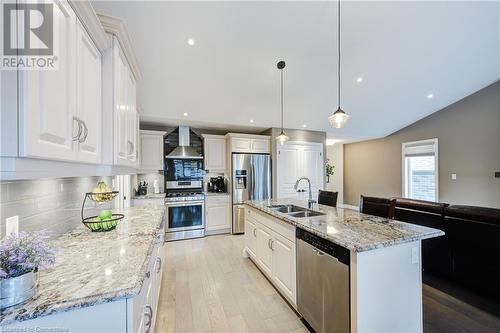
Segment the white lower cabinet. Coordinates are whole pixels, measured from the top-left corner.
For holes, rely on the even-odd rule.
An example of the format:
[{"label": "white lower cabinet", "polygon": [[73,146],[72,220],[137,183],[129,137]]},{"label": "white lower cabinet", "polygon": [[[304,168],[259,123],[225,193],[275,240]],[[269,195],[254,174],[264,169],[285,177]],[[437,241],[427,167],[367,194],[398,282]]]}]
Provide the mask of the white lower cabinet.
[{"label": "white lower cabinet", "polygon": [[214,233],[229,232],[231,227],[231,220],[232,218],[230,208],[231,210],[231,203],[229,195],[207,195],[205,199],[206,200],[205,211],[205,221],[206,225],[205,228],[208,233]]},{"label": "white lower cabinet", "polygon": [[253,258],[254,259],[256,258],[257,238],[257,231],[256,222],[249,218],[247,218],[245,222],[245,238],[246,250],[249,256]]},{"label": "white lower cabinet", "polygon": [[146,333],[150,332],[154,332],[161,284],[162,274],[162,268],[165,257],[164,253],[163,240],[160,243],[156,245],[152,253],[151,259],[148,267],[140,294],[133,298],[127,299],[127,318],[131,318],[128,324],[128,332]]},{"label": "white lower cabinet", "polygon": [[264,226],[258,223],[257,234],[257,250],[256,248],[257,256],[257,261],[261,268],[267,275],[272,275],[273,267],[272,268],[273,260],[273,253],[271,249],[271,245],[270,244],[273,238],[270,230]]},{"label": "white lower cabinet", "polygon": [[274,237],[271,243],[272,253],[273,251],[272,274],[272,279],[276,284],[278,289],[286,295],[290,299],[294,299],[296,292],[295,288],[296,262],[295,243],[285,238],[278,234],[274,234]]},{"label": "white lower cabinet", "polygon": [[261,213],[247,206],[245,214],[246,218],[245,223],[245,249],[248,255],[288,301],[294,306],[296,306],[296,254],[295,227],[284,223],[264,213]]}]

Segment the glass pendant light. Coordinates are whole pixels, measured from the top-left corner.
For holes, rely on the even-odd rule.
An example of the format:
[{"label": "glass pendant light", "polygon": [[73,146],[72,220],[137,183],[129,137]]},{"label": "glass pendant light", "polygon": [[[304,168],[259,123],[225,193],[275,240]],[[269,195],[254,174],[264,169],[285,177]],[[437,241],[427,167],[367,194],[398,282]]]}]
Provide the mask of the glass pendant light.
[{"label": "glass pendant light", "polygon": [[340,18],[341,20],[340,7],[340,0],[338,0],[338,40],[337,38],[338,46],[338,108],[328,119],[332,127],[339,128],[343,128],[349,119],[351,117],[345,113],[341,108],[341,49],[341,23]]},{"label": "glass pendant light", "polygon": [[284,111],[283,104],[284,100],[283,79],[283,70],[285,66],[285,61],[280,61],[277,63],[277,67],[280,71],[281,87],[281,133],[276,138],[277,142],[281,145],[284,145],[289,139],[289,138],[284,132],[284,127],[283,129],[284,123],[283,119]]}]

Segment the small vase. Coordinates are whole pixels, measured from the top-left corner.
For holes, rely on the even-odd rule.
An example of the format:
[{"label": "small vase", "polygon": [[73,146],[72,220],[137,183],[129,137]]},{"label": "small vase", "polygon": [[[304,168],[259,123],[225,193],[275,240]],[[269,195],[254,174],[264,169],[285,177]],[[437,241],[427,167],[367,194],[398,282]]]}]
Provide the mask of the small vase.
[{"label": "small vase", "polygon": [[23,302],[31,298],[36,294],[38,286],[38,279],[39,275],[38,271],[32,271],[13,278],[1,279],[0,282],[0,309],[6,308]]}]

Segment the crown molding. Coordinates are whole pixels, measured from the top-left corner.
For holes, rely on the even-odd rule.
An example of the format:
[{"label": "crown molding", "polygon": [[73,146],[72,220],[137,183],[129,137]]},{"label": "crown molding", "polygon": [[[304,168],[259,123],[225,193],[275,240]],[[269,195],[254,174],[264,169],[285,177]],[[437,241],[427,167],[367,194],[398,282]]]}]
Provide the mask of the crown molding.
[{"label": "crown molding", "polygon": [[72,8],[95,44],[95,45],[102,54],[110,45],[109,40],[96,13],[93,8],[91,4],[87,1],[70,0],[69,3]]},{"label": "crown molding", "polygon": [[105,32],[116,37],[127,60],[131,70],[136,80],[137,81],[141,79],[142,77],[137,59],[133,49],[129,34],[125,24],[123,20],[119,18],[107,15],[97,13],[97,16],[100,21]]}]

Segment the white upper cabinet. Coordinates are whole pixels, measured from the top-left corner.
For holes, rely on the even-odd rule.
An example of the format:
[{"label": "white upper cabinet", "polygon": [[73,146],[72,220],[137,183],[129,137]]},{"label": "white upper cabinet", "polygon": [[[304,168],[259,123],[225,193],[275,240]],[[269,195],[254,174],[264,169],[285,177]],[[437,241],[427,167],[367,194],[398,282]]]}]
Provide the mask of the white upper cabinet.
[{"label": "white upper cabinet", "polygon": [[226,140],[225,136],[217,135],[204,135],[204,155],[205,169],[211,172],[215,171],[224,172],[226,171]]},{"label": "white upper cabinet", "polygon": [[[323,145],[320,143],[288,143],[278,147],[277,164],[277,198],[296,198],[298,195],[294,187],[296,180],[301,177],[307,177],[311,180],[312,196],[316,201],[319,189],[323,189],[324,183],[324,166]],[[308,186],[306,181],[302,181],[299,187],[308,190]]]},{"label": "white upper cabinet", "polygon": [[262,138],[255,138],[257,139],[252,139],[252,152],[257,153],[270,153],[270,139],[268,138],[260,139]]},{"label": "white upper cabinet", "polygon": [[271,150],[270,136],[257,135],[243,134],[230,133],[226,135],[229,141],[230,147],[229,151],[236,153],[253,153],[270,154]]},{"label": "white upper cabinet", "polygon": [[163,170],[163,164],[164,160],[163,156],[164,146],[164,136],[165,132],[150,131],[140,130],[140,170],[149,170],[154,171]]},{"label": "white upper cabinet", "polygon": [[55,54],[57,58],[57,68],[53,70],[19,70],[18,110],[19,120],[19,156],[53,160],[57,160],[98,164],[101,162],[101,128],[102,106],[101,91],[102,87],[101,74],[101,53],[76,15],[72,7],[65,1],[52,1],[55,33]]},{"label": "white upper cabinet", "polygon": [[101,68],[101,54],[95,46],[80,22],[77,23],[77,58],[78,62],[77,71],[77,112],[76,117],[80,120],[82,133],[81,138],[77,141],[78,149],[78,160],[97,164],[101,162],[102,118],[102,91]]},{"label": "white upper cabinet", "polygon": [[76,52],[77,46],[76,32],[77,20],[75,14],[67,2],[53,2],[53,14],[54,26],[57,31],[53,34],[58,40],[54,42],[59,45],[57,70],[19,70],[19,148],[19,156],[72,161],[76,161],[78,158],[74,148],[76,140],[81,129],[80,123],[74,119],[77,106],[76,94],[77,74]]},{"label": "white upper cabinet", "polygon": [[127,69],[126,60],[115,39],[113,39],[113,48],[114,74],[114,115],[115,121],[113,126],[115,135],[113,140],[114,144],[114,164],[127,164],[127,157],[129,149],[127,142],[127,116],[128,108],[126,99],[127,97],[127,90],[126,92],[128,76]]},{"label": "white upper cabinet", "polygon": [[103,70],[103,164],[126,166],[135,168],[140,167],[138,163],[139,157],[139,125],[137,107],[137,80],[140,79],[140,74],[126,29],[122,20],[104,15],[98,15],[103,26],[112,41],[112,46],[104,53]]}]

